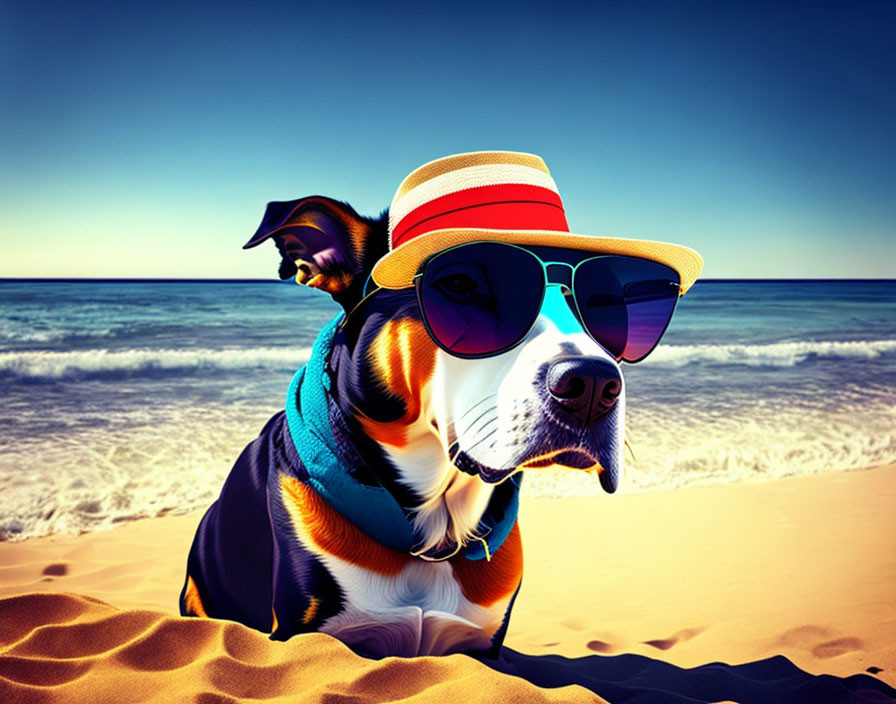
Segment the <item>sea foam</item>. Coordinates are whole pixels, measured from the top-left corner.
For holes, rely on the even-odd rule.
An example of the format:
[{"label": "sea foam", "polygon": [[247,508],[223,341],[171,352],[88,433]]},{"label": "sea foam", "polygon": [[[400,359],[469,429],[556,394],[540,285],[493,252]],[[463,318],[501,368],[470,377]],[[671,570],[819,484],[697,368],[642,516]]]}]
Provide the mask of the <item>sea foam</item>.
[{"label": "sea foam", "polygon": [[876,340],[872,341],[799,341],[754,345],[741,344],[721,345],[661,345],[641,364],[678,367],[690,364],[701,363],[758,366],[790,367],[813,358],[840,359],[873,359],[885,354],[896,353],[896,340]]},{"label": "sea foam", "polygon": [[0,352],[0,376],[31,380],[50,380],[116,373],[137,373],[149,370],[184,370],[295,367],[307,361],[312,348],[263,347],[230,349],[124,349],[120,350],[94,349],[61,352],[49,351]]}]

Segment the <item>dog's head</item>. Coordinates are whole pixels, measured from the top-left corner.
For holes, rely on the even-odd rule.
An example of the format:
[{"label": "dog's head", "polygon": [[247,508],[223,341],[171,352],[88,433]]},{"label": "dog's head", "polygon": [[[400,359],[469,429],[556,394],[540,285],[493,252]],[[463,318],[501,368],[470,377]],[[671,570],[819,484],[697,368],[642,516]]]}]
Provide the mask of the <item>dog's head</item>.
[{"label": "dog's head", "polygon": [[617,489],[621,471],[624,429],[624,385],[618,363],[585,333],[564,334],[553,319],[543,314],[522,342],[506,353],[483,359],[462,359],[444,351],[428,336],[414,290],[377,290],[365,297],[365,287],[375,261],[389,249],[386,214],[377,219],[363,218],[345,204],[320,196],[269,205],[261,226],[247,247],[272,237],[282,257],[280,276],[327,291],[344,307],[347,317],[332,354],[333,391],[339,405],[359,432],[360,451],[378,480],[414,513],[419,555],[433,560],[448,557],[477,535],[478,524],[495,491],[520,471],[556,465],[597,473],[602,487],[610,493]]}]

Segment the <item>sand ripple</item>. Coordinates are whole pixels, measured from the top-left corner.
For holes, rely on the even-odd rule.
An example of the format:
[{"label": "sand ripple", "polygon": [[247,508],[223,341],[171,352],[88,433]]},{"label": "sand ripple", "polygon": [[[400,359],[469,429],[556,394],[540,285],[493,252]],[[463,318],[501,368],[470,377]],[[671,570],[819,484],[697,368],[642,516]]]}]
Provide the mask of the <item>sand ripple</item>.
[{"label": "sand ripple", "polygon": [[354,654],[340,642],[324,634],[308,634],[281,644],[233,622],[175,618],[161,612],[142,610],[122,611],[96,600],[80,596],[57,594],[29,594],[0,600],[0,701],[49,703],[82,701],[149,702],[190,701],[205,704],[251,700],[364,704],[376,702],[597,702],[604,701],[577,685],[543,690],[521,679],[497,672],[470,658],[458,655],[436,658],[367,660]]}]

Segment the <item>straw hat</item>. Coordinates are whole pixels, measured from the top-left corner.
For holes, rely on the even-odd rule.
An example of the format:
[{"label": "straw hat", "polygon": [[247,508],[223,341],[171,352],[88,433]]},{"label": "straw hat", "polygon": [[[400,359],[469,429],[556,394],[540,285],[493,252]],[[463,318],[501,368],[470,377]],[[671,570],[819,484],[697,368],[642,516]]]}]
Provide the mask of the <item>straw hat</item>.
[{"label": "straw hat", "polygon": [[372,273],[375,284],[385,288],[409,287],[422,262],[430,255],[459,244],[476,241],[496,241],[524,245],[548,245],[598,253],[636,256],[669,265],[680,274],[682,295],[693,284],[702,269],[703,259],[695,250],[680,245],[655,241],[574,234],[570,233],[558,190],[544,161],[536,155],[515,152],[475,152],[445,157],[428,163],[412,172],[399,186],[389,212],[390,252],[376,263]]}]

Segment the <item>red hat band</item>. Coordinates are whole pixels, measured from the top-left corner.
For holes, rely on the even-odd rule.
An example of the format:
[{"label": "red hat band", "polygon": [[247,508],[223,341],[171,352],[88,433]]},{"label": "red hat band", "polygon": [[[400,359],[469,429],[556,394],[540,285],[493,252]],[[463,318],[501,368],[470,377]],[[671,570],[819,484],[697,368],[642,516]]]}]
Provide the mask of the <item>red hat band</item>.
[{"label": "red hat band", "polygon": [[550,189],[535,185],[511,183],[475,187],[443,195],[427,202],[411,211],[395,224],[392,231],[392,249],[417,237],[435,230],[450,228],[467,228],[521,230],[550,230],[569,232],[569,228],[559,194]]}]

